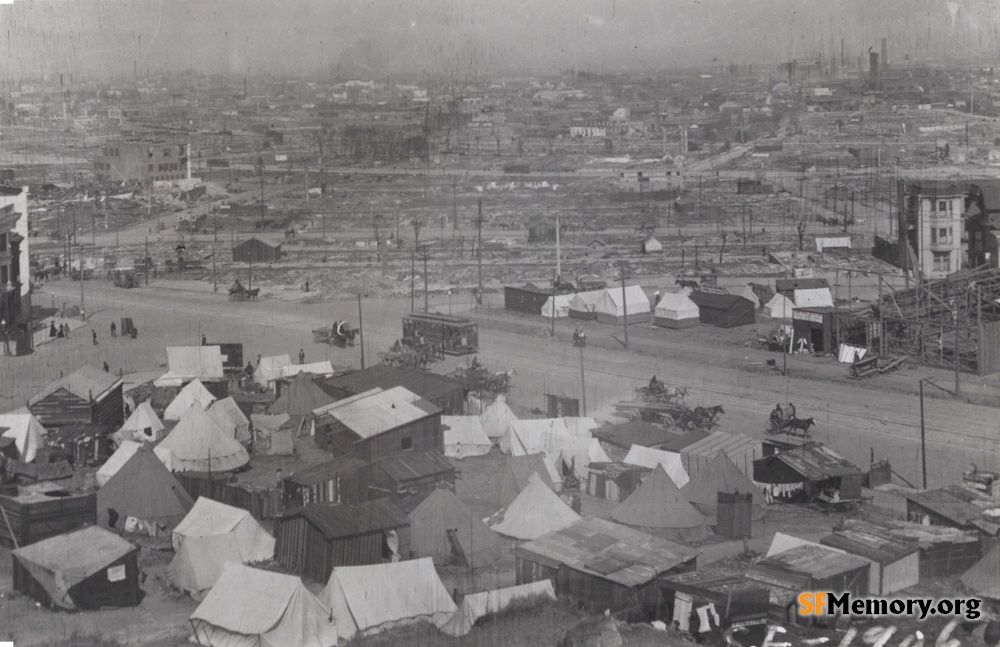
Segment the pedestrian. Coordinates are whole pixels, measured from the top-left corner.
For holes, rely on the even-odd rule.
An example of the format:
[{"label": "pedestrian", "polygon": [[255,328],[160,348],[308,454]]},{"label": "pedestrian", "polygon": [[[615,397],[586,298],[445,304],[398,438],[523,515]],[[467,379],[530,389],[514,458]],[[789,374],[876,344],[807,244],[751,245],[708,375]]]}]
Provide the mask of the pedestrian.
[{"label": "pedestrian", "polygon": [[111,322],[110,327],[111,338],[115,338],[116,336],[117,328],[115,322]]},{"label": "pedestrian", "polygon": [[54,338],[58,335],[61,330],[61,324],[58,332],[54,321],[50,321],[49,338]]},{"label": "pedestrian", "polygon": [[106,373],[110,372],[108,363],[105,360],[103,363],[103,369]]},{"label": "pedestrian", "polygon": [[207,338],[205,334],[203,334],[201,338],[201,344],[202,346],[206,346],[208,345]]},{"label": "pedestrian", "polygon": [[256,367],[259,368],[261,361],[261,356],[262,355],[258,354],[256,363]]},{"label": "pedestrian", "polygon": [[795,418],[796,416],[796,410],[794,404],[790,403],[788,403],[788,407],[787,412],[790,419]]},{"label": "pedestrian", "polygon": [[305,292],[309,292],[309,286],[310,284],[308,278],[305,282]]},{"label": "pedestrian", "polygon": [[94,346],[98,346],[98,339],[97,335],[96,330],[92,329],[92,341]]},{"label": "pedestrian", "polygon": [[63,338],[68,337],[68,333],[66,333],[66,328],[65,324],[60,324],[57,334],[57,338]]},{"label": "pedestrian", "polygon": [[299,356],[298,354],[299,360],[299,364],[302,365],[304,364],[305,354],[303,349],[300,349]]}]

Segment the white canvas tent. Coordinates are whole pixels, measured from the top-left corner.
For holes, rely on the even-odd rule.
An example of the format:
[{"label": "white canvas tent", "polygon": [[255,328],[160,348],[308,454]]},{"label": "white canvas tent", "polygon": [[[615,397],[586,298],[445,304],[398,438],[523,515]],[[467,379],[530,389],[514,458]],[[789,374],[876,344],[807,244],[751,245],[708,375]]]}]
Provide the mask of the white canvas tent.
[{"label": "white canvas tent", "polygon": [[289,355],[284,355],[265,357],[261,358],[255,370],[254,379],[256,383],[266,386],[272,385],[274,381],[284,376],[284,370],[293,364]]},{"label": "white canvas tent", "polygon": [[250,442],[250,421],[231,396],[224,399],[213,402],[207,411],[209,415],[220,427],[241,442],[246,443]]},{"label": "white canvas tent", "polygon": [[639,285],[625,286],[624,293],[621,287],[605,289],[594,306],[597,321],[603,323],[622,324],[627,315],[629,323],[638,323],[649,322],[651,315],[651,307],[648,297]]},{"label": "white canvas tent", "polygon": [[168,369],[165,374],[155,380],[153,385],[164,387],[177,387],[192,380],[201,379],[207,379],[211,380],[224,378],[223,357],[220,346],[176,347],[166,347]]},{"label": "white canvas tent", "polygon": [[842,554],[847,554],[842,550],[780,532],[777,532],[773,538],[765,557],[769,557],[789,551],[802,546],[810,546],[820,548],[832,552]]},{"label": "white canvas tent", "polygon": [[512,421],[516,421],[517,417],[506,403],[506,395],[500,394],[496,398],[480,415],[483,430],[490,439],[495,442],[504,437]]},{"label": "white canvas tent", "polygon": [[664,291],[659,303],[655,306],[653,323],[657,326],[674,329],[682,329],[697,326],[699,322],[699,308],[689,297],[691,288],[684,288],[677,292]]},{"label": "white canvas tent", "polygon": [[463,599],[458,609],[452,618],[440,628],[442,632],[452,636],[463,636],[469,633],[477,620],[486,615],[499,613],[517,600],[527,598],[546,598],[554,601],[556,596],[551,579],[494,590],[468,594]]},{"label": "white canvas tent", "polygon": [[505,510],[494,516],[498,519],[491,527],[494,531],[505,536],[522,540],[532,540],[549,533],[566,528],[582,518],[545,484],[537,474],[531,474],[528,484]]},{"label": "white canvas tent", "polygon": [[570,301],[569,306],[569,316],[574,318],[583,319],[595,319],[596,305],[603,294],[605,290],[595,290],[593,291],[579,292],[574,295]]},{"label": "white canvas tent", "polygon": [[192,405],[197,404],[200,408],[205,409],[217,398],[209,392],[199,380],[194,380],[183,387],[166,408],[163,417],[164,420],[173,421],[179,420],[181,417]]},{"label": "white canvas tent", "polygon": [[[95,479],[98,486],[103,486],[127,463],[143,444],[132,440],[124,440],[116,450],[98,470],[95,475]],[[163,464],[169,469],[171,457],[169,451],[163,450],[158,447],[154,447],[153,451]]]},{"label": "white canvas tent", "polygon": [[118,431],[116,436],[121,440],[133,440],[137,442],[154,442],[163,438],[165,434],[165,427],[153,409],[149,401],[145,401],[138,405]]},{"label": "white canvas tent", "polygon": [[245,448],[229,433],[220,428],[206,412],[197,406],[191,406],[174,428],[157,447],[171,452],[171,467],[177,471],[219,472],[237,469],[249,462],[249,456]]},{"label": "white canvas tent", "polygon": [[328,608],[307,589],[298,577],[253,568],[230,562],[225,565],[215,585],[191,616],[190,622],[194,632],[194,643],[218,647],[332,647],[338,644],[338,630]]},{"label": "white canvas tent", "polygon": [[190,538],[177,550],[168,568],[168,580],[177,588],[188,594],[196,601],[202,601],[217,581],[227,563],[244,564],[235,536],[226,534]]},{"label": "white canvas tent", "polygon": [[429,622],[439,627],[447,623],[458,609],[437,574],[430,557],[393,563],[333,568],[327,585],[320,594],[320,600],[330,608],[340,637],[345,640],[358,636],[373,635],[394,627],[420,622]]},{"label": "white canvas tent", "polygon": [[794,302],[780,293],[775,293],[773,297],[763,306],[763,314],[768,317],[778,319],[791,319],[793,314],[793,310],[796,306]]},{"label": "white canvas tent", "polygon": [[801,289],[795,289],[793,296],[794,302],[796,308],[815,307],[833,307],[833,298],[829,287],[821,287],[823,288]]},{"label": "white canvas tent", "polygon": [[489,438],[483,430],[481,421],[478,416],[441,416],[441,422],[444,427],[444,437],[445,455],[449,457],[460,458],[468,456],[476,456],[488,454],[493,445]]},{"label": "white canvas tent", "polygon": [[330,361],[322,361],[305,364],[290,364],[281,368],[280,373],[280,377],[285,378],[290,378],[300,373],[307,373],[312,375],[333,376],[335,371]]},{"label": "white canvas tent", "polygon": [[222,535],[229,535],[235,538],[243,562],[255,562],[268,560],[274,557],[275,540],[247,511],[201,496],[181,522],[176,526],[172,534],[172,544],[176,552],[189,538]]},{"label": "white canvas tent", "polygon": [[570,304],[575,294],[559,294],[551,296],[543,303],[541,311],[542,316],[546,318],[553,318],[553,307],[555,307],[555,317],[569,317]]},{"label": "white canvas tent", "polygon": [[623,462],[627,464],[653,469],[658,465],[662,465],[667,474],[678,488],[684,487],[689,482],[689,477],[683,463],[682,457],[676,453],[659,450],[638,445],[632,445]]},{"label": "white canvas tent", "polygon": [[38,450],[45,447],[45,439],[47,432],[38,420],[25,407],[8,413],[0,414],[0,428],[7,428],[2,434],[3,438],[12,439],[18,452],[20,461],[27,463],[33,462]]}]

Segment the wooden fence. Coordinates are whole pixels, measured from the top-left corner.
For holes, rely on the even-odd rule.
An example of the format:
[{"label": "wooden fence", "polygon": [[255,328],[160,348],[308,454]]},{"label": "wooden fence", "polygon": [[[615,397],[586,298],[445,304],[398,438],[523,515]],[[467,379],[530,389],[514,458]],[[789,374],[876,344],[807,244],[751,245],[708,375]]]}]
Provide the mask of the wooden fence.
[{"label": "wooden fence", "polygon": [[201,495],[219,502],[248,511],[257,521],[275,517],[275,490],[270,488],[259,488],[237,483],[235,475],[214,475],[210,477],[206,474],[189,472],[174,474],[188,494],[195,500]]}]

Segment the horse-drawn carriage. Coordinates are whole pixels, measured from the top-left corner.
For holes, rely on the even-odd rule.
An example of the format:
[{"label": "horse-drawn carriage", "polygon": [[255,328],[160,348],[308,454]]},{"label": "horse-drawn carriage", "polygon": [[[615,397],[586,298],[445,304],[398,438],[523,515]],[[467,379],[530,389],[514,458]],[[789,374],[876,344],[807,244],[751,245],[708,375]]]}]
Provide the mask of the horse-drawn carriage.
[{"label": "horse-drawn carriage", "polygon": [[634,394],[641,400],[645,402],[654,402],[668,404],[680,403],[688,392],[687,387],[670,387],[661,383],[657,382],[644,387],[637,387]]},{"label": "horse-drawn carriage", "polygon": [[382,363],[402,368],[426,368],[428,364],[444,358],[444,354],[436,347],[430,344],[418,345],[403,343],[398,339],[390,349],[379,353],[379,358]]},{"label": "horse-drawn carriage", "polygon": [[257,300],[260,292],[260,288],[247,289],[242,286],[241,282],[237,279],[228,291],[229,301],[238,301]]},{"label": "horse-drawn carriage", "polygon": [[452,375],[465,383],[467,390],[471,392],[506,393],[512,388],[512,378],[517,372],[513,369],[503,372],[491,372],[474,357],[471,363],[456,370]]},{"label": "horse-drawn carriage", "polygon": [[354,345],[354,341],[360,330],[356,328],[351,328],[347,321],[336,321],[330,326],[313,330],[314,340],[315,343],[324,343],[337,346],[343,348]]},{"label": "horse-drawn carriage", "polygon": [[790,414],[779,408],[777,408],[771,412],[769,423],[769,433],[774,434],[789,434],[803,436],[808,436],[808,429],[816,424],[814,418],[797,418],[794,414]]},{"label": "horse-drawn carriage", "polygon": [[135,274],[130,271],[115,271],[114,286],[127,289],[135,288],[139,287],[140,284]]}]

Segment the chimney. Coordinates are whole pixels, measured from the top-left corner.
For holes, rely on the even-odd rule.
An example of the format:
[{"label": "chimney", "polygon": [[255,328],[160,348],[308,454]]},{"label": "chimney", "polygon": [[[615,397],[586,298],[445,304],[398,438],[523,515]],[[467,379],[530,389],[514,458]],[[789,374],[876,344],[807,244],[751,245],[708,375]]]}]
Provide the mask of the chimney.
[{"label": "chimney", "polygon": [[887,38],[883,37],[881,40],[881,71],[884,72],[887,70],[888,62],[888,57]]},{"label": "chimney", "polygon": [[880,89],[879,53],[875,52],[870,52],[870,82],[874,90]]}]

